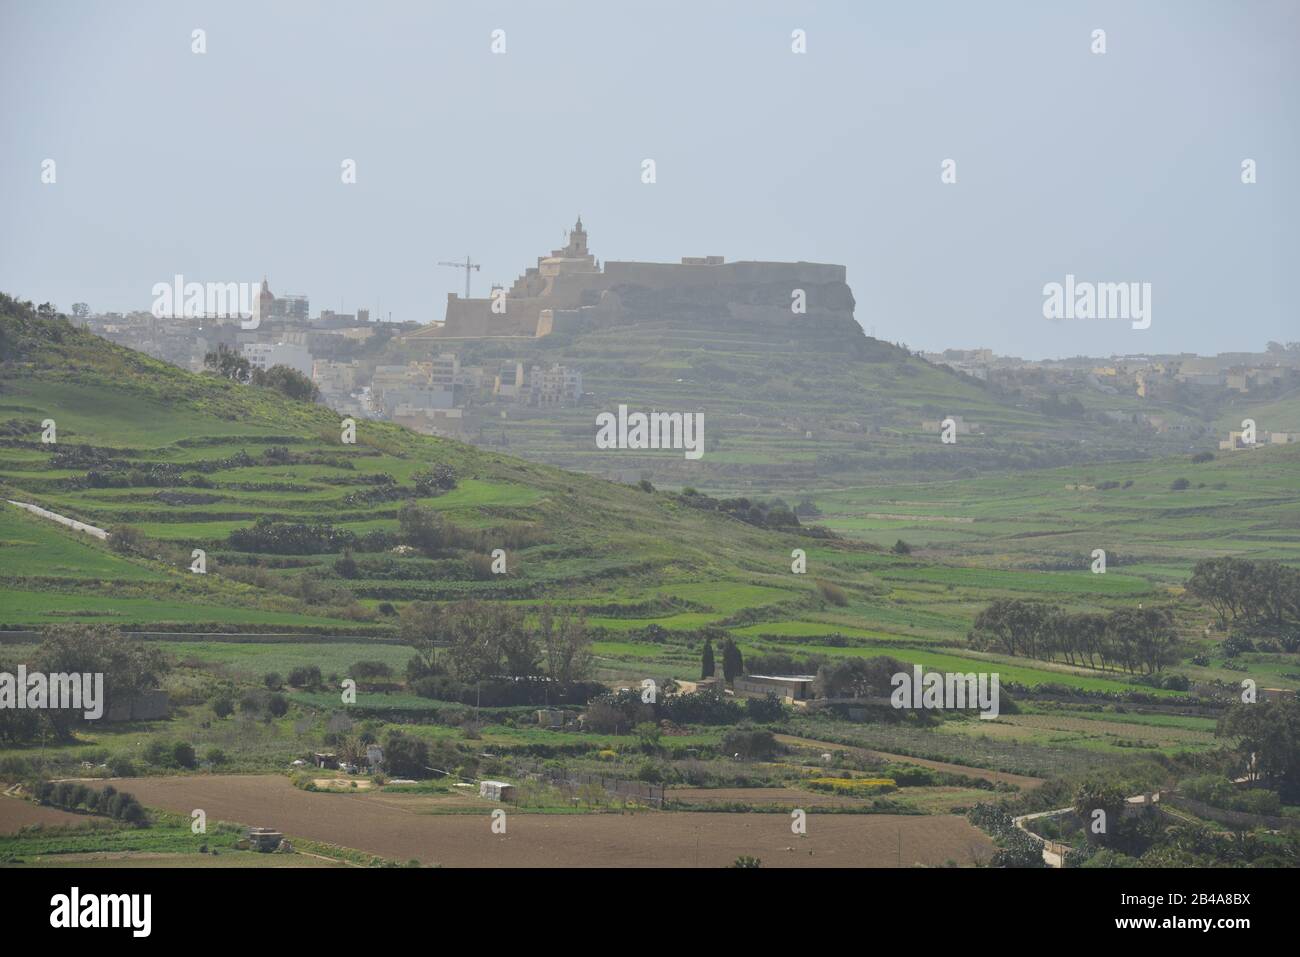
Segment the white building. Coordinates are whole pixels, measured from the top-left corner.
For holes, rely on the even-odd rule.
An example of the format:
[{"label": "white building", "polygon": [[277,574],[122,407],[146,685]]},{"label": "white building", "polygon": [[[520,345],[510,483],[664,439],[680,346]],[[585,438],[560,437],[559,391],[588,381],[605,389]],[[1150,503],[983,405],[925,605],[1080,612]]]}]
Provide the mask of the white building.
[{"label": "white building", "polygon": [[264,371],[278,365],[286,366],[298,372],[307,378],[311,378],[313,373],[313,358],[310,352],[303,346],[284,343],[275,344],[255,342],[243,344],[242,350],[244,357],[248,359],[251,366]]}]

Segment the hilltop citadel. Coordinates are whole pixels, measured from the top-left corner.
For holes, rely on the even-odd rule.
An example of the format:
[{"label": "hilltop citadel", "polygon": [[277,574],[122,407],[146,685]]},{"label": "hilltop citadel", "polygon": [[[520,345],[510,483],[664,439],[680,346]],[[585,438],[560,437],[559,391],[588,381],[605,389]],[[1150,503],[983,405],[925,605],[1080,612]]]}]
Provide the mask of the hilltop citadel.
[{"label": "hilltop citadel", "polygon": [[[741,320],[798,318],[791,308],[792,290],[804,289],[808,299],[808,314],[852,315],[853,304],[844,266],[804,262],[725,262],[723,256],[683,257],[679,263],[620,261],[599,262],[589,249],[587,232],[579,216],[565,246],[541,257],[506,289],[495,288],[488,298],[465,298],[449,292],[444,319],[405,337],[409,343],[427,339],[463,339],[509,337],[541,337],[573,326],[584,316],[615,321],[627,312],[627,291],[672,292],[694,299],[704,298],[723,306],[725,316]],[[827,289],[828,295],[813,296],[811,289]]]}]

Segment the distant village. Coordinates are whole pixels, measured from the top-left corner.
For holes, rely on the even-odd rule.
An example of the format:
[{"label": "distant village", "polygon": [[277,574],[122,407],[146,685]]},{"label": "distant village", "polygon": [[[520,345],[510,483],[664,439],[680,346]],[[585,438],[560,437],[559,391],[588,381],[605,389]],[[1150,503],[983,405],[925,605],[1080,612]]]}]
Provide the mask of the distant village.
[{"label": "distant village", "polygon": [[[1300,342],[1282,343],[1270,342],[1263,353],[1233,352],[1206,358],[1192,354],[1114,356],[1104,359],[1081,356],[1057,360],[1034,360],[995,355],[991,349],[953,349],[918,354],[931,364],[946,366],[985,382],[997,391],[1012,392],[1028,387],[1039,392],[1091,391],[1103,397],[1146,399],[1192,407],[1227,392],[1262,400],[1300,385]],[[1147,413],[1127,402],[1124,407],[1100,413],[1106,420],[1119,424],[1144,425],[1159,433],[1185,431],[1191,426],[1158,411]],[[1261,431],[1256,435],[1234,429],[1219,441],[1221,451],[1300,441],[1300,432]],[[958,420],[958,432],[978,431],[980,427]],[[936,430],[938,423],[922,423],[927,432]]]},{"label": "distant village", "polygon": [[389,343],[429,327],[418,323],[378,322],[365,308],[349,314],[325,309],[312,317],[307,295],[276,296],[264,279],[255,307],[256,323],[244,322],[241,316],[157,317],[151,311],[74,315],[74,320],[112,341],[197,373],[205,369],[205,357],[222,346],[247,359],[251,368],[264,370],[283,365],[311,379],[319,389],[320,401],[341,414],[392,421],[422,433],[454,437],[461,436],[465,409],[472,405],[498,403],[539,408],[576,404],[583,399],[581,370],[557,364],[539,365],[522,361],[499,361],[487,366],[463,364],[459,353],[440,349],[432,357],[398,364],[386,364],[383,357]]}]

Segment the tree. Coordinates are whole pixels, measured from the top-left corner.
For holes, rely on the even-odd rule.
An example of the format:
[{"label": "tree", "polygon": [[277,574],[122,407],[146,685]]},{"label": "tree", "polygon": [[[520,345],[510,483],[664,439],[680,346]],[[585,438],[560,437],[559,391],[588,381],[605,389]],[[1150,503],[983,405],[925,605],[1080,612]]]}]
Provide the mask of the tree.
[{"label": "tree", "polygon": [[522,610],[500,607],[472,600],[457,603],[443,608],[440,615],[442,636],[447,643],[446,658],[449,673],[459,681],[471,684],[502,671],[501,661],[502,655],[501,647],[493,633],[493,619],[505,620],[512,614],[522,616]]},{"label": "tree", "polygon": [[1226,625],[1230,618],[1234,619],[1239,615],[1244,597],[1242,583],[1253,569],[1253,563],[1229,557],[1198,560],[1186,585],[1187,592],[1211,605],[1217,614],[1221,625]]},{"label": "tree", "polygon": [[894,554],[901,555],[907,555],[911,554],[912,550],[911,546],[900,537],[892,547],[891,550]]},{"label": "tree", "polygon": [[429,776],[428,768],[430,763],[427,744],[421,739],[403,734],[399,731],[394,730],[389,732],[383,744],[384,764],[390,774],[398,777],[419,778]]},{"label": "tree", "polygon": [[711,640],[706,638],[704,642],[701,665],[701,679],[712,678],[715,674],[715,665],[714,654]]},{"label": "tree", "polygon": [[1236,750],[1242,769],[1277,781],[1288,798],[1300,794],[1300,699],[1291,697],[1283,700],[1248,703],[1238,702],[1220,717],[1215,733],[1218,737],[1237,738]]},{"label": "tree", "polygon": [[253,369],[250,380],[253,385],[274,389],[289,398],[298,401],[315,402],[319,395],[319,389],[309,377],[288,366],[276,365],[267,370]]},{"label": "tree", "polygon": [[724,680],[729,684],[738,676],[744,673],[743,657],[739,649],[731,638],[726,638],[723,647],[723,668]]},{"label": "tree", "polygon": [[976,617],[972,631],[968,639],[973,646],[982,648],[990,645],[1007,654],[1037,657],[1050,617],[1051,609],[1042,603],[1011,599],[996,599]]},{"label": "tree", "polygon": [[398,511],[399,535],[403,543],[419,550],[428,556],[435,556],[451,547],[453,538],[452,530],[444,517],[438,512],[422,507],[409,500]]},{"label": "tree", "polygon": [[492,604],[495,614],[489,626],[504,664],[504,672],[512,677],[530,677],[539,674],[541,654],[538,647],[536,634],[527,627],[523,610],[499,604]]},{"label": "tree", "polygon": [[585,680],[590,676],[594,663],[589,632],[585,617],[574,617],[566,612],[557,616],[554,610],[548,603],[542,607],[539,617],[539,639],[546,662],[548,675],[565,691],[574,684]]},{"label": "tree", "polygon": [[[48,673],[85,674],[103,674],[104,680],[105,711],[117,701],[129,701],[145,691],[156,688],[161,678],[169,669],[165,656],[156,646],[128,638],[114,628],[101,625],[61,625],[46,629],[43,641],[35,653],[36,669]],[[56,737],[67,737],[71,732],[71,726],[84,720],[81,710],[43,710],[42,715]]]},{"label": "tree", "polygon": [[[1083,823],[1085,833],[1090,842],[1105,844],[1118,827],[1127,800],[1123,790],[1115,784],[1090,778],[1075,791],[1074,810]],[[1096,811],[1102,811],[1105,816],[1095,815]]]},{"label": "tree", "polygon": [[642,722],[636,725],[635,730],[641,750],[648,753],[658,752],[662,731],[659,726],[652,722]]},{"label": "tree", "polygon": [[893,676],[900,673],[911,674],[911,667],[890,657],[881,656],[869,658],[853,657],[823,664],[818,668],[814,688],[817,697],[858,699],[886,697],[890,694]]},{"label": "tree", "polygon": [[230,349],[223,343],[215,350],[204,355],[204,368],[224,378],[241,384],[249,382],[251,375],[251,366],[249,360]]},{"label": "tree", "polygon": [[1167,609],[1146,608],[1142,609],[1121,609],[1111,613],[1107,620],[1107,630],[1120,654],[1121,662],[1129,672],[1142,668],[1148,675],[1158,672],[1167,664],[1175,663],[1178,659],[1177,651],[1178,637],[1174,629],[1172,612]]},{"label": "tree", "polygon": [[416,651],[425,674],[437,674],[437,643],[440,631],[440,614],[438,606],[428,602],[412,601],[403,606],[399,613],[399,634],[403,642],[409,645]]}]

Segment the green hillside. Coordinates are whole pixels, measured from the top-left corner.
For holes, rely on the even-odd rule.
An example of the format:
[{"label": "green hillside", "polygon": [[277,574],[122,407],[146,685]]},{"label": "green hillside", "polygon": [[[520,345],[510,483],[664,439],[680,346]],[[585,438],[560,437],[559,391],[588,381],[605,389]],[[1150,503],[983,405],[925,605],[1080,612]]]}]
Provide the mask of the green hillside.
[{"label": "green hillside", "polygon": [[[1169,454],[1187,448],[1188,437],[1153,433],[1141,427],[1043,414],[1036,396],[1004,397],[976,379],[927,362],[894,345],[868,337],[852,319],[817,328],[814,336],[804,322],[735,321],[673,301],[652,300],[617,324],[592,322],[538,339],[458,340],[453,345],[463,363],[493,369],[501,362],[547,365],[558,362],[581,370],[589,401],[583,406],[544,409],[509,407],[504,414],[468,408],[466,421],[470,440],[534,460],[601,475],[633,470],[659,485],[756,494],[778,489],[795,491],[951,477]],[[594,415],[622,403],[633,409],[663,409],[704,413],[706,452],[699,461],[685,461],[680,453],[625,453],[614,463],[594,446]],[[419,360],[453,347],[442,341],[416,338],[390,344],[383,361]],[[922,428],[951,415],[975,426],[951,445],[941,444],[937,427]],[[1084,408],[1096,413],[1098,398],[1084,395]],[[1107,401],[1105,408],[1122,408],[1123,402]]]},{"label": "green hillside", "polygon": [[[1047,599],[1083,610],[1173,599],[1199,554],[1250,553],[1294,559],[1297,504],[1285,491],[1295,460],[1282,449],[1198,465],[1137,463],[1036,474],[1032,480],[988,479],[817,495],[815,500],[839,538],[796,527],[762,527],[699,507],[701,500],[604,481],[370,421],[357,422],[356,444],[342,443],[339,417],[322,407],[290,401],[273,391],[192,374],[105,342],[66,324],[9,306],[2,325],[0,498],[39,506],[133,540],[122,549],[7,505],[0,508],[0,623],[18,629],[71,620],[112,622],[132,629],[315,633],[392,639],[403,603],[478,598],[535,607],[544,601],[582,611],[601,638],[598,648],[605,673],[692,674],[700,628],[727,627],[750,653],[911,655],[916,661],[988,660],[965,644],[975,614],[996,596]],[[446,519],[457,541],[432,558],[400,545],[399,510],[410,503]],[[1130,685],[1124,675],[1088,673],[1061,663],[1004,661],[1028,684],[1063,680],[1104,688]],[[297,553],[247,544],[246,535],[260,521],[331,536],[331,544]],[[450,469],[456,487],[445,491],[416,488],[417,478],[435,466]],[[1089,574],[1087,555],[1096,546],[1116,553],[1109,575]],[[1102,477],[1133,480],[1133,486],[1104,492],[1064,485]],[[1262,672],[1290,687],[1292,669],[1261,656]],[[1205,615],[1189,608],[1180,621],[1188,636],[1199,641]],[[1183,471],[1205,480],[1187,491],[1168,492],[1169,477]],[[508,552],[506,574],[483,573],[494,548]],[[207,552],[207,575],[190,572],[193,549]],[[791,552],[807,552],[808,574],[791,573]],[[909,556],[885,549],[901,536],[917,547]],[[41,443],[41,422],[56,423],[57,443]],[[645,641],[652,626],[665,630],[667,640]],[[1198,673],[1221,676],[1212,663]]]}]

